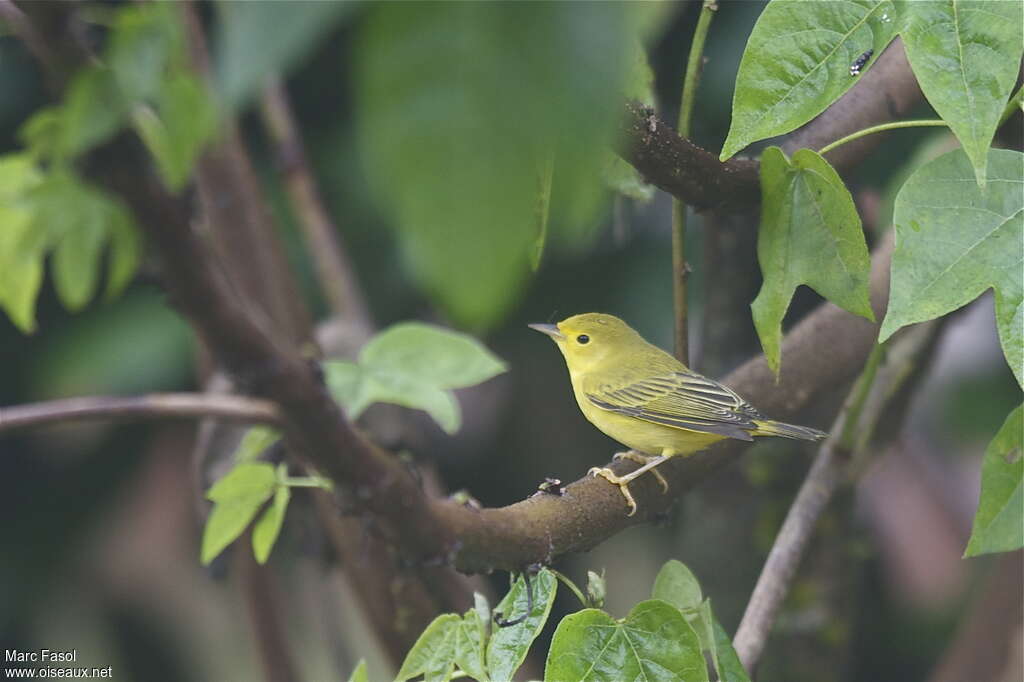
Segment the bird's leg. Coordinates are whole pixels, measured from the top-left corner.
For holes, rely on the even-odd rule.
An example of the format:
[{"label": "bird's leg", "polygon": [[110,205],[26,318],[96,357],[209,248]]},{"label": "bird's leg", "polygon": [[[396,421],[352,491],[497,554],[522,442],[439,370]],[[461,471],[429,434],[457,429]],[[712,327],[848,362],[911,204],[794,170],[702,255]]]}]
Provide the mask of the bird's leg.
[{"label": "bird's leg", "polygon": [[[613,461],[619,461],[625,459],[644,465],[658,458],[658,456],[647,455],[633,450],[620,452],[613,455]],[[653,469],[652,473],[659,482],[663,489],[663,493],[667,493],[669,487],[667,482],[661,473]]]},{"label": "bird's leg", "polygon": [[[600,476],[613,484],[618,486],[626,501],[629,508],[628,516],[634,515],[637,508],[636,502],[628,488],[628,483],[644,473],[653,469],[666,460],[668,456],[664,455],[655,457],[645,456],[645,465],[623,476],[618,476],[609,468],[592,467],[587,474],[594,476]],[[659,474],[659,478],[667,491],[667,485]],[[623,458],[633,459],[633,457],[626,457],[626,452]],[[637,456],[644,457],[635,452]]]}]

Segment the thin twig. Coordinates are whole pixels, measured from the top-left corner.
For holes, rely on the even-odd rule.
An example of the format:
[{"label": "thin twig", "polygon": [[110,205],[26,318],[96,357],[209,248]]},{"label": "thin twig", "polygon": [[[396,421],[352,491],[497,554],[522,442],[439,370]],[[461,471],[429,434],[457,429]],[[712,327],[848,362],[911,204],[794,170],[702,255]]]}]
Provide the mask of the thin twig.
[{"label": "thin twig", "polygon": [[125,420],[169,418],[204,418],[209,417],[239,422],[260,423],[280,423],[280,415],[276,406],[269,401],[229,395],[179,393],[165,393],[136,396],[95,396],[65,399],[0,408],[0,432],[29,427],[76,420]]},{"label": "thin twig", "polygon": [[[672,215],[672,257],[674,308],[675,357],[684,364],[689,364],[688,302],[687,285],[690,271],[686,253],[687,204],[674,197]],[[690,139],[690,125],[702,66],[704,45],[711,21],[718,8],[713,0],[704,0],[692,41],[682,90],[678,126],[679,136]]]},{"label": "thin twig", "polygon": [[[904,366],[909,362],[917,363],[920,352],[928,346],[939,325],[930,323],[903,337],[903,342],[907,347],[899,353],[900,363],[893,362],[891,371],[880,371],[885,353],[882,346],[875,345],[865,364],[861,377],[851,391],[831,431],[831,435],[821,446],[817,456],[790,508],[766,561],[750,599],[734,639],[734,646],[745,668],[752,671],[757,663],[820,515],[841,483],[847,479],[866,454],[871,434],[885,406],[911,374]],[[846,449],[855,435],[854,450]]]},{"label": "thin twig", "polygon": [[268,81],[262,93],[261,108],[264,123],[276,146],[276,153],[284,172],[286,191],[304,234],[307,252],[315,267],[321,290],[334,314],[370,326],[370,316],[337,228],[325,208],[308,162],[300,132],[296,124],[285,89],[279,78],[273,75]]}]

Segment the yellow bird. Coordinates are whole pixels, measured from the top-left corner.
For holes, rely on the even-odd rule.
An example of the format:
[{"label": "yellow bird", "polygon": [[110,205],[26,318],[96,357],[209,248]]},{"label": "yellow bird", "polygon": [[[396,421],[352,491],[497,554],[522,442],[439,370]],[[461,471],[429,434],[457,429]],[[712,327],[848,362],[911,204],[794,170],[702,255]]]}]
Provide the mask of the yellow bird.
[{"label": "yellow bird", "polygon": [[[588,473],[601,476],[619,487],[627,502],[630,516],[636,512],[636,504],[628,488],[628,483],[673,456],[692,454],[728,437],[752,442],[754,436],[773,436],[812,441],[822,440],[828,434],[811,428],[787,424],[767,419],[732,390],[691,370],[671,355],[646,341],[626,323],[610,314],[586,313],[568,318],[557,324],[532,324],[528,326],[552,337],[565,359],[577,402],[585,417],[601,431],[628,447],[631,451],[615,455],[644,465],[623,476],[616,475],[611,469],[594,467]],[[653,472],[666,492],[669,486],[658,471]]]}]

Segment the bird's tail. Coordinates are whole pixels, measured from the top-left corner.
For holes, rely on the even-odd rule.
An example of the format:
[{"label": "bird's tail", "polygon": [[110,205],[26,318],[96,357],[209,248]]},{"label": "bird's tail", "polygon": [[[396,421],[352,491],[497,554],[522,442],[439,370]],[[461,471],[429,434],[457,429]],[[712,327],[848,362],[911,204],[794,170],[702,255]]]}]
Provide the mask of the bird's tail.
[{"label": "bird's tail", "polygon": [[827,433],[812,428],[800,426],[768,420],[754,422],[758,428],[753,434],[757,436],[774,436],[800,440],[815,441],[819,441],[827,437]]}]

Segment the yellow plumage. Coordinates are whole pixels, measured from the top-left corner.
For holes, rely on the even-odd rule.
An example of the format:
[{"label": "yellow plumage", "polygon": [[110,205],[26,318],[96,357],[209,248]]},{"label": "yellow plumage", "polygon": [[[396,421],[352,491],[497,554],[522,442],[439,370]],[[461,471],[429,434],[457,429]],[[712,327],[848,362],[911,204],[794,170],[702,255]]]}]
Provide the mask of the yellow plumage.
[{"label": "yellow plumage", "polygon": [[639,469],[620,478],[608,469],[594,469],[590,472],[619,485],[633,514],[636,508],[627,486],[628,482],[672,456],[692,454],[725,437],[750,441],[755,436],[777,436],[805,440],[820,440],[827,434],[814,429],[768,420],[732,390],[691,370],[667,353],[647,342],[622,320],[607,314],[588,313],[569,317],[556,325],[529,325],[551,336],[565,358],[577,403],[586,418],[600,430],[635,451],[621,455],[646,464]]}]

